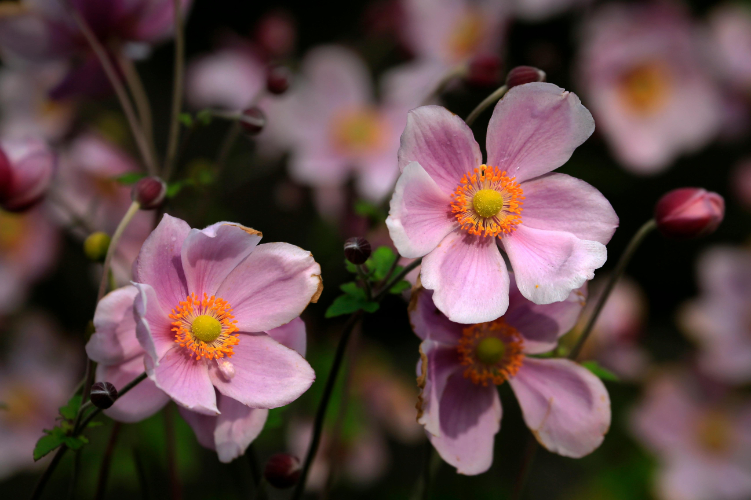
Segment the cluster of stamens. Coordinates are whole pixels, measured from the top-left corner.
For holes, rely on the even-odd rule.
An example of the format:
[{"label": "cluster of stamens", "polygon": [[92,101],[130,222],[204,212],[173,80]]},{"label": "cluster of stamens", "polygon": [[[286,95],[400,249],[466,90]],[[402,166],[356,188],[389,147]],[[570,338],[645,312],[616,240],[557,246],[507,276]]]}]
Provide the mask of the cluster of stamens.
[{"label": "cluster of stamens", "polygon": [[471,379],[473,383],[487,386],[489,382],[499,385],[517,373],[521,366],[524,358],[522,337],[516,329],[507,324],[502,318],[492,322],[472,325],[464,329],[457,348],[461,358],[461,364],[467,367],[464,372],[464,377]]},{"label": "cluster of stamens", "polygon": [[195,352],[197,360],[204,358],[213,359],[227,357],[231,357],[233,353],[233,346],[239,343],[238,329],[233,315],[231,306],[225,300],[204,294],[203,299],[199,299],[195,294],[191,294],[175,308],[169,316],[172,321],[172,330],[175,334],[175,342],[191,351],[191,358]]},{"label": "cluster of stamens", "polygon": [[521,221],[522,204],[524,199],[523,192],[519,184],[515,182],[515,178],[508,177],[500,168],[481,165],[472,172],[465,174],[462,178],[459,185],[451,196],[451,209],[462,228],[471,234],[475,235],[496,237],[510,234]]}]

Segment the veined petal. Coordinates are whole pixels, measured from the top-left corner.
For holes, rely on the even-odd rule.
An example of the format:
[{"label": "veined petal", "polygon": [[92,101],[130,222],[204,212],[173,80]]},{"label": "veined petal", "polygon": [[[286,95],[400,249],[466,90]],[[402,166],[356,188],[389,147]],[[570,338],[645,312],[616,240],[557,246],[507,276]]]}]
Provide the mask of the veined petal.
[{"label": "veined petal", "polygon": [[304,357],[306,352],[306,325],[302,319],[298,317],[286,324],[270,330],[266,332],[270,337],[284,346],[294,350]]},{"label": "veined petal", "polygon": [[133,313],[133,303],[138,291],[135,286],[127,286],[113,291],[106,295],[97,305],[93,320],[95,331],[86,346],[87,356],[99,364],[110,365],[121,363],[144,351],[136,337],[136,325]]},{"label": "veined petal", "polygon": [[138,292],[134,299],[132,315],[135,321],[135,334],[140,345],[156,364],[175,344],[175,335],[172,331],[172,325],[167,313],[163,311],[156,296],[155,290],[150,285],[136,283],[135,287]]},{"label": "veined petal", "polygon": [[220,414],[217,418],[216,428],[214,432],[215,446],[220,462],[227,463],[243,455],[248,447],[262,431],[268,416],[268,409],[251,408],[227,396],[218,396]]},{"label": "veined petal", "polygon": [[159,360],[159,364],[155,365],[151,358],[146,356],[145,366],[150,379],[154,381],[157,387],[162,390],[177,403],[191,410],[211,415],[215,415],[219,413],[216,403],[216,396],[205,360],[197,360],[190,356],[191,351],[176,345],[176,347],[169,351]]},{"label": "veined petal", "polygon": [[[169,396],[158,388],[152,380],[146,379],[141,382],[116,401],[113,406],[103,412],[116,421],[127,423],[134,423],[145,419],[156,413],[164,407],[169,400]],[[96,367],[96,382],[110,382],[119,390],[143,373],[145,369],[143,355],[133,357],[133,358],[123,363],[115,365],[107,365],[101,364]]]},{"label": "veined petal", "polygon": [[424,374],[424,383],[418,401],[418,423],[425,427],[426,432],[435,436],[441,436],[440,415],[441,398],[449,377],[453,374],[463,370],[455,346],[448,347],[427,339],[420,346],[422,357],[417,366],[418,375],[422,378]]},{"label": "veined petal", "polygon": [[415,333],[423,340],[429,340],[450,346],[456,346],[463,333],[464,325],[450,321],[445,315],[438,310],[432,299],[433,291],[422,288],[414,291],[409,304],[409,309],[410,322]]}]

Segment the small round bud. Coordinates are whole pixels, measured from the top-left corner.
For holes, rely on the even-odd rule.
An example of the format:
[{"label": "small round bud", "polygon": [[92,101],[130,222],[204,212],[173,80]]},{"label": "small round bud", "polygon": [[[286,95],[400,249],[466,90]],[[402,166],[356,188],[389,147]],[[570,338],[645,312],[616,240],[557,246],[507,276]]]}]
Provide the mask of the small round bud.
[{"label": "small round bud", "polygon": [[141,209],[146,210],[156,209],[162,204],[165,198],[167,190],[167,185],[163,180],[155,176],[141,178],[133,187],[131,194],[132,200],[138,202]]},{"label": "small round bud", "polygon": [[290,70],[284,66],[276,65],[268,68],[267,73],[267,88],[268,92],[275,95],[279,95],[285,93],[289,87],[291,78]]},{"label": "small round bud", "polygon": [[519,66],[512,69],[508,74],[506,80],[506,84],[509,89],[522,84],[537,82],[544,82],[546,79],[546,73],[543,71],[537,68],[529,66]]},{"label": "small round bud", "polygon": [[705,236],[715,231],[724,218],[725,203],[721,195],[698,188],[679,188],[664,195],[657,203],[654,216],[659,230],[664,236],[674,239],[690,239]]},{"label": "small round bud", "polygon": [[105,409],[110,408],[115,402],[118,396],[118,392],[114,385],[108,382],[98,382],[92,385],[90,397],[92,404],[98,408]]},{"label": "small round bud", "polygon": [[476,57],[470,62],[466,79],[469,84],[481,87],[495,87],[499,85],[502,79],[501,70],[502,65],[500,57],[493,55],[482,55]]},{"label": "small round bud", "polygon": [[246,133],[251,136],[256,136],[264,129],[266,122],[266,118],[264,113],[259,107],[252,107],[243,111],[239,122]]},{"label": "small round bud", "polygon": [[104,262],[110,243],[111,239],[109,235],[103,232],[94,232],[87,237],[84,242],[84,253],[89,260],[96,262]]},{"label": "small round bud", "polygon": [[55,155],[45,142],[37,139],[27,138],[25,139],[6,139],[2,141],[2,148],[0,152],[0,206],[5,210],[13,212],[19,212],[27,210],[42,200],[48,189],[55,171],[57,160]]},{"label": "small round bud", "polygon": [[254,39],[266,53],[275,58],[283,57],[291,53],[294,48],[296,41],[296,28],[294,19],[288,12],[281,10],[276,10],[264,15],[256,26]]},{"label": "small round bud", "polygon": [[301,467],[300,460],[296,457],[292,455],[284,453],[279,453],[272,456],[266,464],[264,471],[264,478],[274,487],[281,489],[289,488],[295,485],[299,478],[301,473]]},{"label": "small round bud", "polygon": [[353,237],[345,241],[344,250],[345,258],[351,263],[357,265],[363,265],[371,255],[371,245],[365,238],[359,237]]}]

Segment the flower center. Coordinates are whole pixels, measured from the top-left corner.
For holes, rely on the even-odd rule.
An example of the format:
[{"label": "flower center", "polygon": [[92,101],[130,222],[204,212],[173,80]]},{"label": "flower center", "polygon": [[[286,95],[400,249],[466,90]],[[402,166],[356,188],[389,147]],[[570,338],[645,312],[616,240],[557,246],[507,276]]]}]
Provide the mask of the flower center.
[{"label": "flower center", "polygon": [[454,26],[448,39],[448,44],[451,55],[457,59],[463,59],[470,56],[477,48],[483,39],[485,34],[485,26],[486,22],[480,12],[475,9],[471,9],[459,17]]},{"label": "flower center", "polygon": [[497,167],[482,165],[462,177],[461,181],[452,195],[451,208],[462,228],[470,234],[495,237],[512,233],[521,220],[522,205],[524,198],[522,189],[514,179],[509,177]]},{"label": "flower center", "polygon": [[731,445],[732,435],[732,425],[726,415],[716,410],[710,410],[698,421],[698,440],[703,449],[711,453],[722,453],[727,451]]},{"label": "flower center", "polygon": [[191,294],[175,308],[169,316],[172,320],[172,330],[175,334],[175,342],[184,347],[195,353],[197,361],[202,358],[213,359],[227,357],[231,357],[233,353],[233,346],[239,344],[238,329],[230,305],[222,299],[204,294],[204,299],[198,299],[195,294]]},{"label": "flower center", "polygon": [[376,149],[382,144],[383,136],[383,129],[379,114],[374,110],[366,108],[362,109],[348,110],[337,115],[333,120],[332,140],[335,149],[346,154],[361,154]]},{"label": "flower center", "polygon": [[658,62],[649,62],[635,67],[622,76],[620,84],[620,92],[621,98],[629,110],[638,115],[648,115],[657,112],[666,104],[670,89],[670,75],[664,63]]},{"label": "flower center", "polygon": [[487,386],[489,382],[499,385],[517,373],[524,359],[522,338],[516,329],[505,323],[502,317],[492,322],[472,325],[464,329],[457,349],[461,359],[461,364],[467,367],[464,373],[465,377],[471,379],[473,383]]}]

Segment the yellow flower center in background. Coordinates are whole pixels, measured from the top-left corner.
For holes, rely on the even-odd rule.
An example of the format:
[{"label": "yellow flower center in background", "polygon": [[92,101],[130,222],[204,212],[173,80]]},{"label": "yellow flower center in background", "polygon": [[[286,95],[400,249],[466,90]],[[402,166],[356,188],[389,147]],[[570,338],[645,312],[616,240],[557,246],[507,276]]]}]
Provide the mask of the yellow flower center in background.
[{"label": "yellow flower center in background", "polygon": [[9,254],[21,250],[28,228],[31,224],[27,217],[22,214],[16,214],[7,212],[0,210],[0,252]]},{"label": "yellow flower center in background", "polygon": [[334,148],[342,154],[360,154],[369,152],[377,149],[383,144],[384,136],[383,126],[381,118],[377,111],[367,108],[343,111],[333,118],[332,140]]},{"label": "yellow flower center in background", "polygon": [[665,63],[659,62],[650,62],[636,66],[622,76],[619,91],[622,100],[630,111],[639,115],[648,115],[660,111],[667,103],[671,90],[671,76]]},{"label": "yellow flower center in background", "polygon": [[697,431],[699,444],[707,451],[711,453],[724,453],[729,449],[732,443],[732,424],[725,414],[717,410],[708,411],[699,421]]},{"label": "yellow flower center in background", "polygon": [[454,26],[448,39],[448,46],[450,55],[458,60],[466,59],[474,53],[484,37],[486,22],[481,13],[475,9],[471,9],[458,18]]},{"label": "yellow flower center in background", "polygon": [[487,386],[489,382],[499,385],[517,373],[525,356],[523,352],[523,339],[516,329],[505,323],[502,317],[492,322],[472,325],[465,328],[457,347],[461,360],[461,364],[467,367],[464,373],[465,377],[471,379],[473,383]]},{"label": "yellow flower center in background", "polygon": [[169,316],[172,320],[172,330],[175,334],[175,342],[191,351],[196,354],[196,359],[206,358],[211,359],[231,357],[233,353],[233,346],[239,344],[238,329],[230,305],[222,299],[204,294],[204,299],[198,299],[195,294],[191,294],[175,308]]},{"label": "yellow flower center in background", "polygon": [[451,196],[453,200],[450,206],[462,228],[470,234],[484,236],[500,236],[512,233],[521,220],[522,205],[524,198],[522,189],[514,179],[509,177],[497,167],[490,167],[483,165],[462,177],[459,185]]}]

